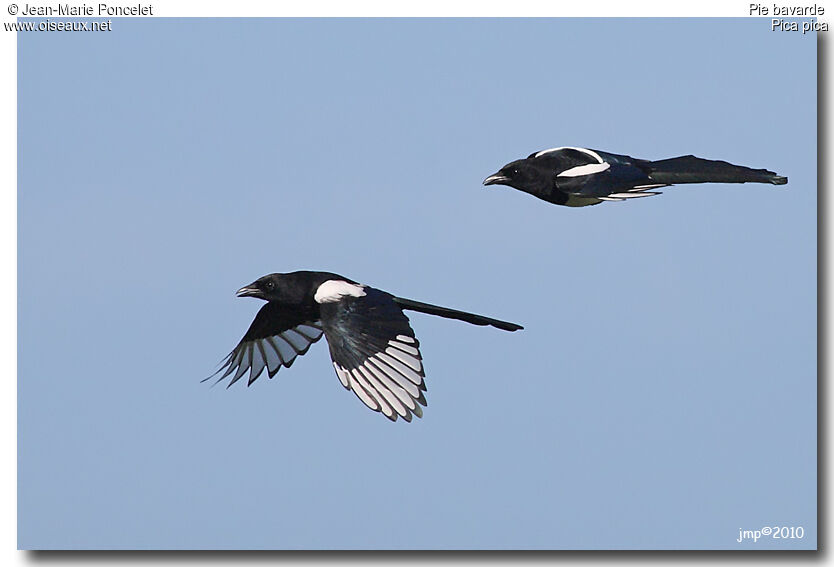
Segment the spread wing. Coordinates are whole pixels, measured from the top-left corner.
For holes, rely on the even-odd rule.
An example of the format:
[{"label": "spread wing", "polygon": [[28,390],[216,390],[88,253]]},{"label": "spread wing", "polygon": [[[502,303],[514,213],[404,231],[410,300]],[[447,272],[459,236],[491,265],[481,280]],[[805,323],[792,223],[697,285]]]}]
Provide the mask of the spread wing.
[{"label": "spread wing", "polygon": [[412,416],[422,417],[422,406],[426,406],[424,372],[419,346],[407,318],[390,294],[365,286],[363,296],[342,296],[339,300],[321,305],[321,321],[337,376],[344,387],[354,392],[364,404],[394,421],[399,417],[411,422]]},{"label": "spread wing", "polygon": [[232,377],[227,388],[249,372],[248,385],[252,384],[266,369],[271,379],[282,366],[289,368],[298,356],[305,354],[313,343],[319,340],[323,333],[320,321],[308,321],[301,314],[271,301],[261,308],[244,336],[235,348],[222,362],[219,370],[204,380],[208,380],[222,372],[216,383],[231,375]]}]

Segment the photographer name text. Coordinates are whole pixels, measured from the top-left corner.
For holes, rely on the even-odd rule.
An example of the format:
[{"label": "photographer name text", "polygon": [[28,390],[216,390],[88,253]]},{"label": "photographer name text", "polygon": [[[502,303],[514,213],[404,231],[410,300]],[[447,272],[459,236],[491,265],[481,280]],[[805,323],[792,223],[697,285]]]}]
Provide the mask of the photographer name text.
[{"label": "photographer name text", "polygon": [[23,17],[42,16],[85,16],[89,17],[102,16],[153,16],[153,6],[140,4],[128,6],[112,5],[101,3],[93,5],[84,4],[76,5],[66,3],[54,5],[35,5],[25,4],[23,8],[18,15]]}]

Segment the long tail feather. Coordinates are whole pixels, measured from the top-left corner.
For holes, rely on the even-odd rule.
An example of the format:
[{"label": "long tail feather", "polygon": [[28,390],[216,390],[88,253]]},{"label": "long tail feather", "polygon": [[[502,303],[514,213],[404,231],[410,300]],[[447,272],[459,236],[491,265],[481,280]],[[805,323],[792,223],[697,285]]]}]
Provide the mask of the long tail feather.
[{"label": "long tail feather", "polygon": [[523,329],[523,327],[514,323],[499,320],[479,315],[442,307],[398,297],[392,299],[404,309],[416,311],[424,313],[467,322],[475,325],[484,326],[488,325],[500,329],[512,332]]},{"label": "long tail feather", "polygon": [[736,165],[723,161],[702,159],[691,155],[649,162],[650,173],[649,178],[658,183],[671,184],[716,182],[721,183],[744,183],[749,182],[782,185],[787,183],[788,179],[773,172],[765,169],[755,169]]}]

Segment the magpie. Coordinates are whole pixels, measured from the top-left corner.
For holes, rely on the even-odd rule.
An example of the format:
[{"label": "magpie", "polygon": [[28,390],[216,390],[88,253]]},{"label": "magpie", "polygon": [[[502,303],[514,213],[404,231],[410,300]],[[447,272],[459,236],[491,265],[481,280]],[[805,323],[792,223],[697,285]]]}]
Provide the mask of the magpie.
[{"label": "magpie", "polygon": [[708,160],[689,155],[654,161],[578,147],[559,147],[533,153],[525,159],[513,161],[483,181],[484,185],[502,184],[512,187],[554,204],[575,207],[595,205],[605,201],[618,201],[661,194],[656,189],[676,184],[693,183],[770,183],[776,185],[787,184],[787,178],[766,170],[734,165],[724,161]]},{"label": "magpie", "polygon": [[290,273],[275,273],[264,276],[237,291],[237,297],[252,297],[268,301],[257,314],[241,341],[221,363],[220,368],[203,382],[223,372],[215,384],[230,376],[229,387],[248,373],[249,386],[266,370],[270,380],[282,366],[288,368],[322,336],[326,337],[336,375],[344,388],[351,390],[367,406],[394,421],[401,417],[410,423],[412,414],[422,418],[422,406],[426,406],[423,363],[419,343],[403,310],[410,310],[463,321],[480,326],[488,325],[510,332],[523,329],[521,325],[398,297],[333,273],[309,271],[298,271]]}]

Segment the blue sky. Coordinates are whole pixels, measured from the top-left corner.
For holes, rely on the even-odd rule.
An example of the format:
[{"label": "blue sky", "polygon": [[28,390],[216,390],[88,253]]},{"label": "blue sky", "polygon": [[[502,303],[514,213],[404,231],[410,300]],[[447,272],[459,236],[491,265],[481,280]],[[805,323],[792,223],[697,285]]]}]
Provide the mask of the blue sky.
[{"label": "blue sky", "polygon": [[[814,36],[771,32],[768,20],[705,19],[407,20],[114,20],[112,33],[31,33],[18,35],[19,215],[19,546],[23,548],[480,549],[662,549],[815,548],[816,542],[816,45]],[[409,316],[425,357],[429,405],[422,420],[393,425],[339,385],[323,343],[272,379],[226,389],[199,383],[239,340],[261,303],[234,297],[234,290],[268,272],[329,270],[399,295],[519,322],[527,329],[512,334],[418,314]],[[658,197],[578,209],[556,207],[505,187],[481,187],[481,180],[504,164],[537,150],[566,144],[656,159],[688,154],[773,170],[790,178],[788,186],[718,185],[672,187]],[[737,543],[738,529],[802,525],[806,538]]]}]

